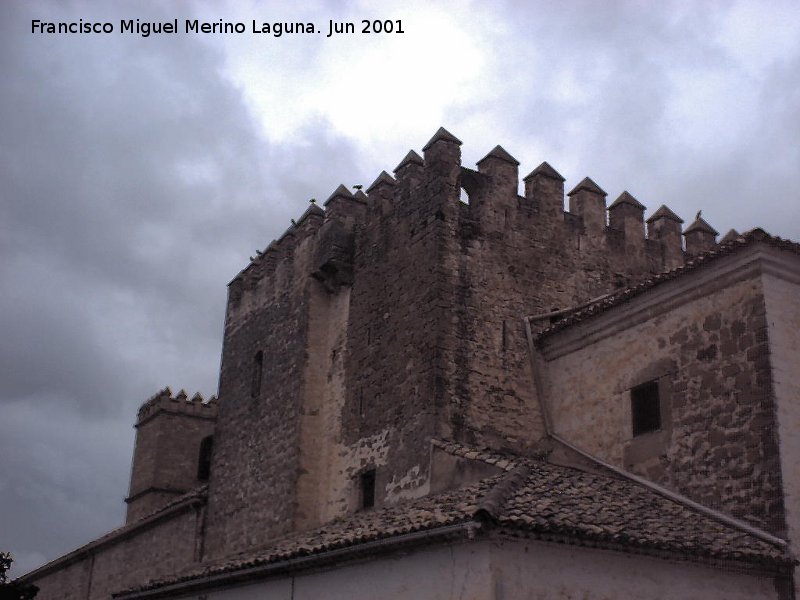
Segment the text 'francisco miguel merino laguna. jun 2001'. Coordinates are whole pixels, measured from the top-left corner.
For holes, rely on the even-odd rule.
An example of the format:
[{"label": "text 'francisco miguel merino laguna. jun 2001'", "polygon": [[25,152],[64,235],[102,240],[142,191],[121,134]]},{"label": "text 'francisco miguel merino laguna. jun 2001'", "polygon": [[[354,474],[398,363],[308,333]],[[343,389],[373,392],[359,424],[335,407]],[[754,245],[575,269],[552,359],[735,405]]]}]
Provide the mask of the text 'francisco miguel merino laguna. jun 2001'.
[{"label": "text 'francisco miguel merino laguna. jun 2001'", "polygon": [[111,22],[90,21],[50,22],[35,19],[31,21],[31,32],[35,34],[111,34],[115,32],[139,35],[143,37],[159,34],[202,34],[266,34],[279,37],[285,34],[323,34],[327,37],[343,34],[361,33],[366,34],[400,34],[405,33],[401,19],[363,19],[355,21],[341,21],[327,20],[323,26],[318,26],[313,22],[271,22],[252,20],[249,27],[245,23],[220,20],[214,22],[210,22],[193,19],[152,22],[138,19],[120,20],[118,28]]}]

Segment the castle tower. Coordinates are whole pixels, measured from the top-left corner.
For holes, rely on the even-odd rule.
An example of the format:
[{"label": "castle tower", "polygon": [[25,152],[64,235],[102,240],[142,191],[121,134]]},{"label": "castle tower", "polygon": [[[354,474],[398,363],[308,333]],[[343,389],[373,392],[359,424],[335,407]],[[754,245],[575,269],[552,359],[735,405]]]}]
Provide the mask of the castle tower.
[{"label": "castle tower", "polygon": [[[259,546],[294,530],[311,529],[349,512],[384,506],[430,491],[430,449],[432,437],[526,454],[541,452],[545,429],[532,374],[523,317],[569,308],[664,269],[670,235],[645,238],[644,206],[626,193],[610,208],[612,222],[609,226],[604,191],[587,176],[569,194],[570,211],[564,212],[564,178],[545,162],[525,178],[525,196],[519,195],[519,161],[500,145],[495,147],[472,169],[461,165],[461,141],[441,127],[418,153],[410,150],[390,175],[385,170],[362,192],[338,186],[321,208],[313,204],[290,228],[234,278],[229,287],[220,379],[220,412],[209,487],[204,559]],[[460,201],[462,189],[470,202]]]},{"label": "castle tower", "polygon": [[149,399],[141,406],[137,414],[136,437],[129,494],[125,501],[128,505],[126,523],[130,523],[153,512],[174,499],[207,481],[209,477],[210,458],[217,415],[217,405],[215,396],[205,403],[199,393],[190,399],[183,390],[173,397],[168,387]]}]

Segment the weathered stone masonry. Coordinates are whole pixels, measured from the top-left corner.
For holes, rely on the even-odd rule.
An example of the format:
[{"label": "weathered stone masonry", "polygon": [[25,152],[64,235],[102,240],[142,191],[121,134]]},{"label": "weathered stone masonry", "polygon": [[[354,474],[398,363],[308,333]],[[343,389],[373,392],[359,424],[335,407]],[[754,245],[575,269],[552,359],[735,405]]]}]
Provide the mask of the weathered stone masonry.
[{"label": "weathered stone masonry", "polygon": [[[547,396],[557,433],[594,453],[708,506],[745,520],[778,535],[786,535],[774,394],[771,380],[762,279],[758,271],[735,268],[724,274],[720,266],[685,276],[683,290],[671,288],[661,295],[654,289],[641,308],[635,301],[621,306],[594,320],[548,335],[539,341],[546,361]],[[663,405],[661,430],[638,437],[632,437],[630,390],[640,384],[657,379]]]},{"label": "weathered stone masonry", "polygon": [[132,523],[153,512],[198,486],[199,449],[203,440],[213,435],[217,417],[217,400],[213,396],[207,403],[199,393],[189,399],[183,390],[173,397],[169,388],[165,388],[145,402],[138,411],[136,427],[137,432],[132,469],[126,523]]},{"label": "weathered stone masonry", "polygon": [[[498,145],[473,170],[460,166],[460,141],[442,128],[423,149],[423,157],[411,151],[395,169],[395,178],[383,172],[363,194],[340,186],[327,201],[325,212],[314,204],[278,241],[273,243],[231,282],[220,384],[221,410],[209,497],[208,556],[251,546],[295,527],[308,527],[358,507],[358,476],[366,470],[376,469],[377,505],[427,492],[429,439],[434,436],[521,452],[534,452],[545,432],[530,382],[529,362],[521,315],[571,306],[682,262],[680,219],[663,206],[650,221],[651,238],[645,237],[644,206],[626,192],[606,211],[604,191],[587,177],[569,193],[570,212],[564,212],[564,179],[546,162],[525,178],[525,196],[519,196],[518,162]],[[263,352],[263,386],[257,398],[251,397],[253,359]],[[462,188],[469,194],[469,204],[458,201]]]}]

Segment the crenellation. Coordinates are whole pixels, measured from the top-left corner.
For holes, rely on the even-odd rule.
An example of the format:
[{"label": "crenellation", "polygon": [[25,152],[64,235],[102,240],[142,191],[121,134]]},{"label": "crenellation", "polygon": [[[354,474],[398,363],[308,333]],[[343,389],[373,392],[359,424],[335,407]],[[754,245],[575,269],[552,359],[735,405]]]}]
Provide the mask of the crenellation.
[{"label": "crenellation", "polygon": [[394,170],[395,177],[398,183],[402,186],[409,189],[417,186],[423,180],[424,166],[424,162],[423,158],[413,150],[410,150]]},{"label": "crenellation", "polygon": [[662,204],[657,211],[646,220],[649,239],[659,240],[662,249],[664,268],[670,269],[683,265],[683,250],[681,232],[681,226],[684,221],[666,206]]},{"label": "crenellation", "polygon": [[547,161],[543,162],[524,178],[525,190],[525,197],[529,200],[538,203],[539,213],[543,222],[552,223],[563,221],[564,209],[564,179]]},{"label": "crenellation", "polygon": [[190,398],[185,390],[181,390],[173,396],[169,387],[165,387],[142,404],[137,413],[137,427],[145,423],[161,412],[167,412],[173,414],[180,414],[210,419],[215,419],[217,415],[216,397],[212,396],[207,403],[198,391]]},{"label": "crenellation", "polygon": [[458,199],[457,187],[460,174],[461,158],[461,141],[441,127],[423,148],[425,171],[425,187],[428,196],[454,200]]},{"label": "crenellation", "polygon": [[686,240],[686,251],[689,255],[693,256],[709,250],[716,244],[716,237],[719,233],[712,227],[700,216],[701,212],[698,212],[695,221],[682,233]]},{"label": "crenellation", "polygon": [[367,189],[367,195],[371,198],[375,196],[384,197],[391,197],[392,191],[397,184],[397,183],[384,169]]},{"label": "crenellation", "polygon": [[308,207],[298,220],[296,225],[298,234],[306,233],[309,231],[315,231],[320,225],[325,216],[325,211],[317,205],[315,199],[311,199]]},{"label": "crenellation", "polygon": [[608,208],[609,228],[623,232],[625,252],[632,257],[639,257],[644,258],[645,229],[644,214],[646,207],[628,192],[624,191]]},{"label": "crenellation", "polygon": [[598,245],[600,237],[605,230],[607,220],[605,199],[607,195],[594,181],[586,177],[567,194],[569,198],[569,212],[581,218],[589,247],[594,247]]},{"label": "crenellation", "polygon": [[352,231],[356,222],[363,222],[366,214],[366,206],[367,202],[366,197],[360,198],[356,196],[341,183],[324,203],[326,220],[337,220],[347,229]]},{"label": "crenellation", "polygon": [[479,172],[492,178],[492,186],[504,190],[518,189],[519,169],[520,163],[503,148],[498,144],[483,158],[476,163]]},{"label": "crenellation", "polygon": [[387,215],[393,211],[395,207],[395,194],[397,190],[397,183],[384,169],[367,189],[367,194],[370,202],[369,206],[373,211],[377,211],[381,215]]},{"label": "crenellation", "polygon": [[518,205],[517,200],[517,191],[519,183],[519,162],[504,149],[498,145],[477,163],[479,174],[483,176],[483,182],[477,194],[470,194],[470,210],[479,223],[480,227],[487,233],[500,233],[507,230],[512,225]]}]

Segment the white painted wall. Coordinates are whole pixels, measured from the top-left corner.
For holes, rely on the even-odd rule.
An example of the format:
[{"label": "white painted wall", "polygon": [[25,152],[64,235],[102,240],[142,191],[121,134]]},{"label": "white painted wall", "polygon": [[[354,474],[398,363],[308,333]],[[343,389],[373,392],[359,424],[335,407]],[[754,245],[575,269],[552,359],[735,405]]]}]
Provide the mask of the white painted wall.
[{"label": "white painted wall", "polygon": [[404,600],[420,598],[427,600],[483,600],[490,598],[489,545],[477,543],[451,545],[418,551],[404,556],[389,557],[348,565],[341,568],[306,574],[293,578],[284,577],[222,591],[195,593],[185,599],[222,600],[357,600],[363,599]]},{"label": "white painted wall", "polygon": [[198,593],[184,598],[211,600],[548,600],[641,600],[754,600],[779,598],[772,577],[748,574],[687,562],[676,562],[643,556],[536,541],[506,540],[452,545],[417,551],[404,556],[382,558],[291,578],[282,578],[217,592]]},{"label": "white painted wall", "polygon": [[772,577],[762,577],[720,569],[689,562],[680,562],[602,550],[542,542],[509,541],[495,544],[492,553],[492,572],[494,579],[494,595],[487,597],[493,600],[668,600],[755,600],[765,598],[779,598]]}]

